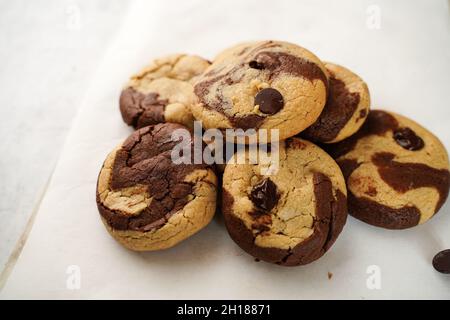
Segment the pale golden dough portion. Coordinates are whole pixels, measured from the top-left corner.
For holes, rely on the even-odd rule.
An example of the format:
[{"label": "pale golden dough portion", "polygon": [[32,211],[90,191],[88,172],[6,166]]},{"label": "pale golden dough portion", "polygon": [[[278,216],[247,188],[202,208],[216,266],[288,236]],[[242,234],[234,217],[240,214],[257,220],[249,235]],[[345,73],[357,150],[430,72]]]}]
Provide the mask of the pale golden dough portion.
[{"label": "pale golden dough portion", "polygon": [[356,197],[364,197],[389,207],[396,209],[402,208],[406,206],[416,206],[421,212],[419,224],[423,223],[429,219],[434,215],[436,205],[439,199],[439,194],[435,188],[429,187],[424,187],[412,189],[404,193],[399,193],[390,186],[380,177],[377,166],[372,161],[372,156],[378,153],[384,152],[391,153],[395,155],[394,161],[402,163],[411,163],[424,164],[436,169],[443,169],[448,170],[449,166],[448,161],[448,156],[445,148],[437,137],[414,121],[392,112],[388,112],[398,121],[400,127],[407,127],[412,129],[424,142],[424,146],[421,150],[411,151],[407,150],[402,147],[392,138],[393,134],[392,130],[387,131],[382,135],[372,135],[366,136],[358,140],[352,151],[337,159],[337,161],[350,160],[355,160],[360,164],[352,173],[348,179],[347,184],[348,190]]},{"label": "pale golden dough portion", "polygon": [[347,89],[352,93],[359,93],[359,102],[357,107],[352,116],[334,139],[326,142],[327,143],[334,143],[343,140],[358,131],[363,124],[369,112],[370,104],[370,93],[367,84],[357,75],[345,67],[332,63],[326,61],[325,68],[331,73],[333,73],[335,78],[344,82]]},{"label": "pale golden dough portion", "polygon": [[[201,103],[193,105],[192,110],[195,118],[203,121],[204,128],[231,128],[235,126],[230,119],[255,115],[265,117],[259,127],[261,129],[279,129],[279,139],[284,139],[300,132],[314,122],[320,114],[324,106],[326,98],[326,84],[318,78],[310,80],[292,73],[288,70],[284,70],[281,74],[273,77],[266,71],[248,67],[244,62],[250,59],[252,55],[261,52],[281,53],[293,56],[312,64],[322,72],[326,79],[327,71],[316,56],[304,48],[282,41],[268,42],[254,42],[241,44],[226,50],[218,55],[213,64],[196,80],[196,86],[221,77],[231,72],[236,80],[225,85],[219,81],[211,83],[209,92],[204,98],[207,105]],[[284,104],[283,108],[274,114],[267,115],[261,112],[258,105],[254,104],[255,95],[262,89],[270,87],[277,90],[283,96]],[[225,110],[225,114],[210,107],[217,99],[218,91],[224,100],[232,103]]]},{"label": "pale golden dough portion", "polygon": [[[316,199],[314,193],[313,173],[322,173],[328,177],[332,183],[333,192],[335,197],[338,190],[346,195],[345,181],[339,168],[333,159],[321,149],[308,141],[295,138],[295,147],[288,147],[284,141],[280,142],[279,152],[280,156],[278,170],[275,174],[266,176],[260,175],[268,166],[264,164],[249,164],[250,151],[244,151],[235,155],[226,165],[223,178],[223,187],[233,198],[232,213],[244,222],[245,226],[251,231],[254,220],[250,214],[254,209],[254,205],[249,197],[251,191],[254,185],[260,181],[267,176],[277,187],[280,197],[276,207],[271,210],[272,223],[268,232],[256,234],[255,242],[257,246],[268,248],[290,249],[303,241],[313,233],[313,226],[316,209]],[[247,164],[238,164],[234,163],[239,156],[245,156]]]}]

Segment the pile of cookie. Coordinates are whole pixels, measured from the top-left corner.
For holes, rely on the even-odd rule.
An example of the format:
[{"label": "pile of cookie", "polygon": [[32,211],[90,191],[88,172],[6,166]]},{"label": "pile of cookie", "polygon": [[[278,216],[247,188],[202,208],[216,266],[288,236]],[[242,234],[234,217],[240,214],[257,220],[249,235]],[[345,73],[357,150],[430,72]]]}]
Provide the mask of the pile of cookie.
[{"label": "pile of cookie", "polygon": [[[360,77],[345,67],[320,61],[313,53],[297,45],[279,41],[259,41],[236,45],[218,54],[212,62],[194,55],[174,55],[158,59],[129,80],[120,96],[120,109],[124,122],[137,130],[108,155],[100,171],[97,187],[97,203],[102,221],[112,236],[125,247],[139,251],[168,249],[207,226],[217,211],[222,215],[231,238],[244,250],[257,259],[286,266],[304,265],[318,259],[333,245],[346,223],[347,213],[371,225],[392,229],[410,228],[427,221],[439,210],[447,198],[450,182],[448,157],[443,144],[430,132],[415,122],[392,112],[370,109],[370,97],[368,87]],[[185,130],[188,134],[188,146],[194,148],[196,137],[192,130],[194,121],[201,121],[204,130],[217,129],[222,133],[230,129],[254,130],[257,144],[265,146],[268,154],[277,152],[277,170],[268,170],[266,161],[252,161],[254,148],[240,148],[222,165],[191,161],[175,162],[172,154],[180,142],[173,133]],[[277,149],[273,147],[271,132],[276,132]],[[270,132],[266,140],[258,133]],[[228,140],[220,145],[238,143]],[[209,148],[208,141],[200,148]]]}]

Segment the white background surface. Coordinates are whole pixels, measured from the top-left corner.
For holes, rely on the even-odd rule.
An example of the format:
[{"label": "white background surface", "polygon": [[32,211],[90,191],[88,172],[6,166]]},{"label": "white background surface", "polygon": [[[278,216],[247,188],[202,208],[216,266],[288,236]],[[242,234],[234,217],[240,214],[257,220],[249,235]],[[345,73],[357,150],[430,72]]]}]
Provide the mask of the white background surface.
[{"label": "white background surface", "polygon": [[117,31],[128,6],[127,2],[119,0],[48,0],[34,1],[20,0],[14,1],[0,0],[0,58],[1,62],[0,75],[0,155],[0,270],[2,270],[34,209],[39,202],[55,165],[68,131],[97,66],[113,36]]},{"label": "white background surface", "polygon": [[[118,110],[117,99],[125,79],[151,59],[159,55],[178,51],[199,54],[211,59],[219,50],[240,41],[258,39],[277,39],[295,42],[311,50],[321,58],[348,66],[365,79],[371,91],[373,106],[394,110],[418,121],[441,138],[446,146],[450,147],[449,109],[450,57],[450,25],[448,1],[281,1],[273,2],[229,1],[184,1],[138,2],[131,9],[116,39],[104,58],[82,107],[77,115],[24,249],[0,296],[6,298],[286,298],[450,298],[450,278],[433,271],[431,260],[435,253],[450,246],[450,208],[448,204],[427,224],[406,231],[390,231],[372,227],[350,218],[343,232],[332,249],[321,259],[309,265],[296,268],[287,268],[254,261],[230,240],[219,216],[204,230],[171,250],[149,253],[134,253],[120,247],[105,231],[100,221],[95,204],[95,185],[98,171],[107,153],[132,131],[122,123]],[[381,290],[371,290],[366,286],[367,268],[375,264],[381,269]],[[77,265],[81,272],[81,288],[73,291],[67,288],[67,267]],[[381,11],[380,29],[368,28],[367,21],[373,5]],[[327,272],[334,273],[328,280]]]}]

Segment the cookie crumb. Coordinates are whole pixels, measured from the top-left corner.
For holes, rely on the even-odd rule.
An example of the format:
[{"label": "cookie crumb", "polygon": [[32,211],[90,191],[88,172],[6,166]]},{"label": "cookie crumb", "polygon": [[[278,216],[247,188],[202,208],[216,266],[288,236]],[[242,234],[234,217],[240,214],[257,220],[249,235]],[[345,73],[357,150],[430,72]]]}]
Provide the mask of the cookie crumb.
[{"label": "cookie crumb", "polygon": [[332,276],[333,278],[333,273],[329,272],[328,273],[327,275],[329,280],[331,280]]}]

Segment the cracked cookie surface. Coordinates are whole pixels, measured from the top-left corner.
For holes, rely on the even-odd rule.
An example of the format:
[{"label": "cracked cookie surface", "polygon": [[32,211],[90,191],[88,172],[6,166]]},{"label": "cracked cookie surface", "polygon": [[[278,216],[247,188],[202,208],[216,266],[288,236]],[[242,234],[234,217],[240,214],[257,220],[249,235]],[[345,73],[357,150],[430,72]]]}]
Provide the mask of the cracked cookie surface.
[{"label": "cracked cookie surface", "polygon": [[171,123],[166,123],[142,128],[134,132],[118,147],[109,154],[102,167],[98,178],[97,189],[97,205],[103,222],[110,233],[116,240],[129,249],[141,251],[165,249],[171,247],[195,233],[207,225],[213,217],[216,207],[217,179],[212,167],[202,164],[176,164],[172,161],[171,152],[180,141],[172,139],[172,133],[179,129],[184,130],[192,138],[189,131],[182,125]]},{"label": "cracked cookie surface", "polygon": [[[345,182],[339,167],[332,158],[321,149],[310,142],[297,138],[291,138],[280,142],[278,171],[270,175],[263,175],[265,164],[252,164],[247,161],[245,165],[232,162],[239,157],[239,151],[226,165],[223,177],[222,209],[227,230],[234,241],[249,254],[263,261],[290,266],[307,264],[321,257],[333,244],[345,225],[347,215]],[[251,156],[251,151],[246,150],[243,155],[248,160]]]},{"label": "cracked cookie surface", "polygon": [[330,154],[334,157],[341,168],[347,183],[349,213],[355,217],[367,223],[377,226],[392,229],[403,229],[413,227],[427,221],[441,208],[447,197],[450,183],[448,157],[445,148],[436,136],[412,120],[397,114],[381,110],[372,110],[362,128],[353,136],[336,144],[331,144],[326,146]]},{"label": "cracked cookie surface", "polygon": [[348,69],[333,63],[324,63],[329,75],[329,90],[326,104],[319,118],[309,127],[300,134],[309,140],[326,143],[333,143],[338,142],[348,137],[357,132],[364,122],[369,112],[370,102],[370,97],[368,88],[365,82],[357,75]]},{"label": "cracked cookie surface", "polygon": [[192,109],[196,119],[202,120],[205,128],[233,129],[279,129],[279,139],[283,139],[293,136],[312,124],[320,114],[325,104],[328,81],[326,71],[320,60],[313,54],[307,50],[291,43],[276,41],[265,41],[244,43],[225,50],[217,56],[210,67],[195,81],[194,90],[199,99],[199,103],[194,105]]},{"label": "cracked cookie surface", "polygon": [[210,64],[206,59],[193,55],[176,54],[157,59],[139,73],[131,77],[121,94],[119,102],[123,121],[137,129],[149,125],[153,125],[159,123],[170,122],[179,123],[191,128],[194,121],[191,110],[191,106],[196,102],[196,98],[193,92],[193,87],[191,83],[195,77],[202,73]]}]

